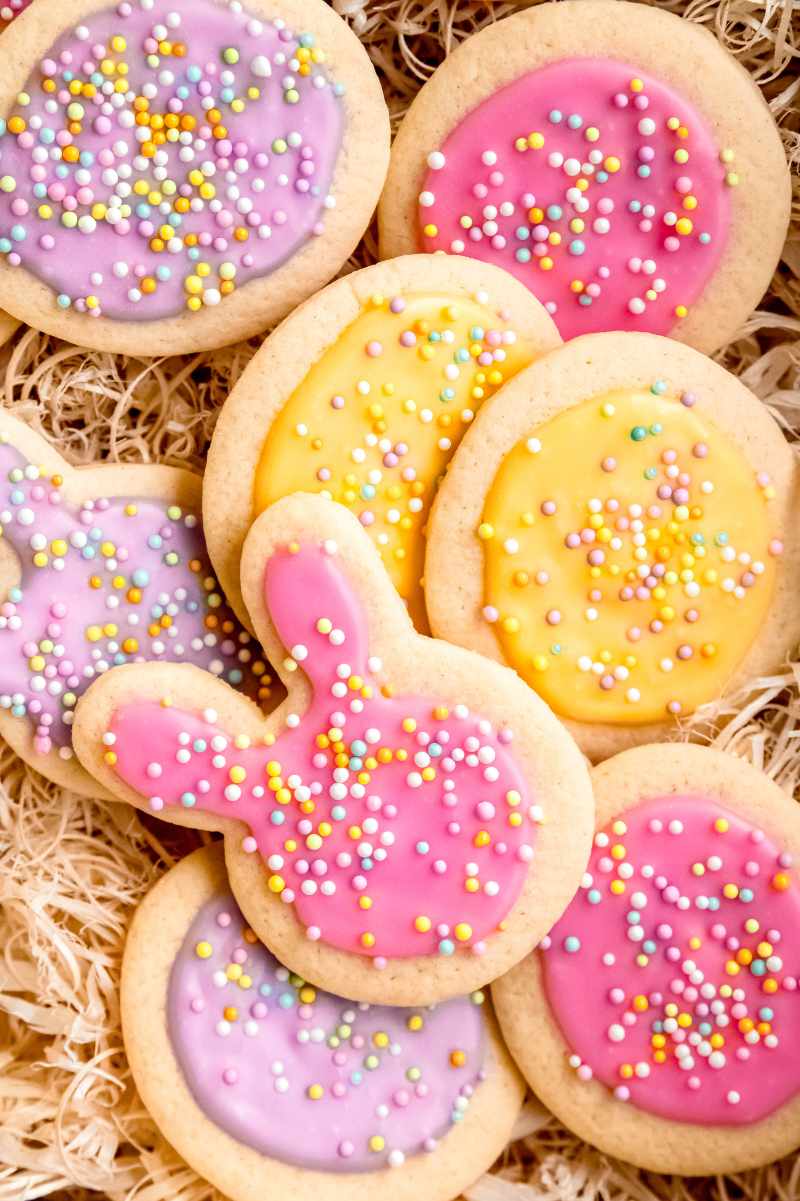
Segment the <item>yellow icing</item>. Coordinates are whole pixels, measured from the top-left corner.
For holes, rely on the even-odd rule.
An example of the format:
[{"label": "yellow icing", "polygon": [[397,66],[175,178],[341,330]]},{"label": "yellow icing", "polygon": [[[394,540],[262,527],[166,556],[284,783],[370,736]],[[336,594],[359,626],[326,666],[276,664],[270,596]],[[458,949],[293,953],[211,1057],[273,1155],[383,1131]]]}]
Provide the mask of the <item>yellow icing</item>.
[{"label": "yellow icing", "polygon": [[[478,408],[503,382],[533,361],[533,346],[520,339],[482,293],[473,300],[442,295],[411,295],[396,299],[375,296],[310,370],[274,420],[263,446],[254,486],[255,514],[283,496],[298,490],[318,492],[344,504],[360,518],[381,552],[385,564],[418,629],[427,627],[421,583],[424,557],[423,532],[433,495],[450,459]],[[398,446],[407,448],[394,465],[384,457],[395,453]],[[401,337],[414,334],[414,345],[403,345]],[[393,312],[390,304],[405,304],[403,312]],[[492,354],[492,362],[480,363],[485,354]]]},{"label": "yellow icing", "polygon": [[[663,394],[664,384],[655,384],[653,392],[613,393],[582,402],[541,425],[507,454],[487,495],[478,532],[485,551],[484,616],[491,622],[506,659],[559,714],[582,721],[638,724],[690,711],[719,694],[765,621],[774,583],[775,557],[782,548],[773,533],[769,505],[773,490],[765,473],[755,473],[739,449],[703,413]],[[650,595],[621,600],[621,589],[643,587]],[[658,489],[686,487],[673,499],[660,499]],[[585,540],[570,550],[564,540],[577,534]],[[542,510],[555,501],[555,514]]]}]

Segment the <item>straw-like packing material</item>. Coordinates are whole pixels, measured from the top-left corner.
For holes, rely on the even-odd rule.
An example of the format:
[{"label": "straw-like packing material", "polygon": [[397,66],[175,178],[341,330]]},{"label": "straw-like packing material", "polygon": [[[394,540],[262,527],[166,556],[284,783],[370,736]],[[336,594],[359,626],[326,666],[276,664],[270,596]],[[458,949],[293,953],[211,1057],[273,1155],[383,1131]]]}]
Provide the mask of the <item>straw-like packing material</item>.
[{"label": "straw-like packing material", "polygon": [[[169,862],[200,840],[195,835],[153,822],[146,830],[130,810],[87,802],[52,787],[3,749],[0,762],[0,1201],[49,1197],[72,1201],[101,1197],[114,1201],[210,1201],[219,1196],[179,1160],[150,1122],[131,1084],[121,1040],[117,991],[123,939],[133,908]],[[0,356],[5,405],[57,442],[63,453],[77,464],[102,458],[201,466],[218,408],[254,349],[252,343],[196,358],[144,361],[76,350],[31,331],[21,331]],[[800,422],[800,10],[788,0],[669,0],[659,5],[708,26],[754,75],[781,126],[795,174],[795,211],[791,237],[766,302],[718,357],[761,397],[792,436]],[[792,1201],[800,1195],[800,1160],[794,1157],[734,1179],[685,1180],[648,1175],[606,1158],[565,1132],[535,1101],[529,1101],[503,1160],[467,1193],[468,1201],[676,1201],[686,1198]],[[397,119],[437,62],[469,33],[520,5],[469,0],[333,0],[366,45],[385,82],[388,98]],[[756,680],[724,706],[728,723],[715,744],[749,757],[791,791],[800,777],[800,662],[768,679]],[[356,257],[359,265],[374,258],[375,236],[368,236]]]}]

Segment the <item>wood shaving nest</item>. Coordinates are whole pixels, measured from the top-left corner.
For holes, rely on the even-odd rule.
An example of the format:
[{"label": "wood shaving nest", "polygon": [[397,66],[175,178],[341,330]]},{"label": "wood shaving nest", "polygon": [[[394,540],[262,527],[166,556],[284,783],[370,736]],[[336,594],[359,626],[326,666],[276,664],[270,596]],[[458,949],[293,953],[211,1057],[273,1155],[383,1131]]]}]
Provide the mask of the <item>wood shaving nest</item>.
[{"label": "wood shaving nest", "polygon": [[[2,747],[0,761],[0,1201],[127,1199],[142,1201],[211,1201],[219,1196],[177,1157],[154,1127],[132,1087],[119,1027],[118,985],[123,938],[133,909],[166,866],[200,840],[197,835],[152,823],[146,828],[128,808],[88,802],[49,785]],[[219,407],[256,347],[250,342],[208,355],[151,361],[78,350],[25,329],[0,354],[3,403],[53,440],[75,464],[105,459],[201,466]],[[708,27],[754,76],[779,123],[795,177],[794,219],[789,240],[765,302],[717,358],[762,398],[795,441],[800,421],[800,6],[790,0],[664,0],[660,5]],[[535,1099],[527,1101],[513,1140],[493,1170],[466,1192],[467,1201],[669,1201],[687,1198],[752,1201],[795,1201],[800,1195],[800,1161],[797,1157],[733,1178],[683,1179],[640,1172],[590,1149],[558,1125]],[[516,3],[473,0],[332,0],[360,37],[380,72],[395,121],[442,58],[474,30],[519,8]],[[745,755],[794,792],[800,775],[800,661],[771,677],[753,681],[725,704],[725,732],[713,735],[710,710],[691,723],[718,746]],[[376,239],[370,230],[350,265],[374,261]]]}]

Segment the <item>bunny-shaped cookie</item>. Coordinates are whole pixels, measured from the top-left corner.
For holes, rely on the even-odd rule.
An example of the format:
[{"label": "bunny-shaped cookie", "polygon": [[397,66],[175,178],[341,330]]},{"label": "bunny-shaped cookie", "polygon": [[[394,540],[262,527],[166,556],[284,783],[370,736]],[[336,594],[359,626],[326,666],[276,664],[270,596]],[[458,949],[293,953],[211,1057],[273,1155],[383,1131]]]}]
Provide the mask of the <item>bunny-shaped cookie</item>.
[{"label": "bunny-shaped cookie", "polygon": [[355,518],[327,500],[299,494],[272,505],[253,526],[243,554],[242,589],[254,628],[288,684],[289,698],[266,722],[247,700],[195,667],[146,665],[116,670],[93,686],[76,715],[75,742],[83,764],[112,792],[171,821],[224,831],[232,888],[255,931],[290,968],[326,988],[369,1001],[428,1003],[478,987],[510,968],[547,930],[578,886],[589,848],[593,805],[586,767],[569,736],[542,702],[511,672],[475,655],[416,634],[367,536]]},{"label": "bunny-shaped cookie", "polygon": [[0,732],[17,752],[50,780],[92,796],[98,785],[82,769],[71,751],[71,726],[76,700],[92,680],[116,664],[146,659],[193,662],[267,702],[270,678],[258,647],[225,606],[208,562],[199,515],[199,480],[188,472],[163,466],[113,465],[76,469],[67,464],[47,441],[5,412],[0,417]]}]

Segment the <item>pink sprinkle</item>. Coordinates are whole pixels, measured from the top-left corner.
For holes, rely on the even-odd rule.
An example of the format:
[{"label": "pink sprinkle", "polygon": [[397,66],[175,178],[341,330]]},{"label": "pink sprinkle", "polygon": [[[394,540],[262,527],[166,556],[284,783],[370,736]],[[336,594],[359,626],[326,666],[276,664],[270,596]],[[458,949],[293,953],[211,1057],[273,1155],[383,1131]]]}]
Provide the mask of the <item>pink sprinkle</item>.
[{"label": "pink sprinkle", "polygon": [[223,1071],[222,1078],[225,1084],[230,1085],[237,1083],[239,1077],[238,1072],[235,1068],[228,1068]]},{"label": "pink sprinkle", "polygon": [[383,347],[381,343],[375,339],[366,344],[366,352],[369,357],[377,357],[381,355],[383,351]]}]

